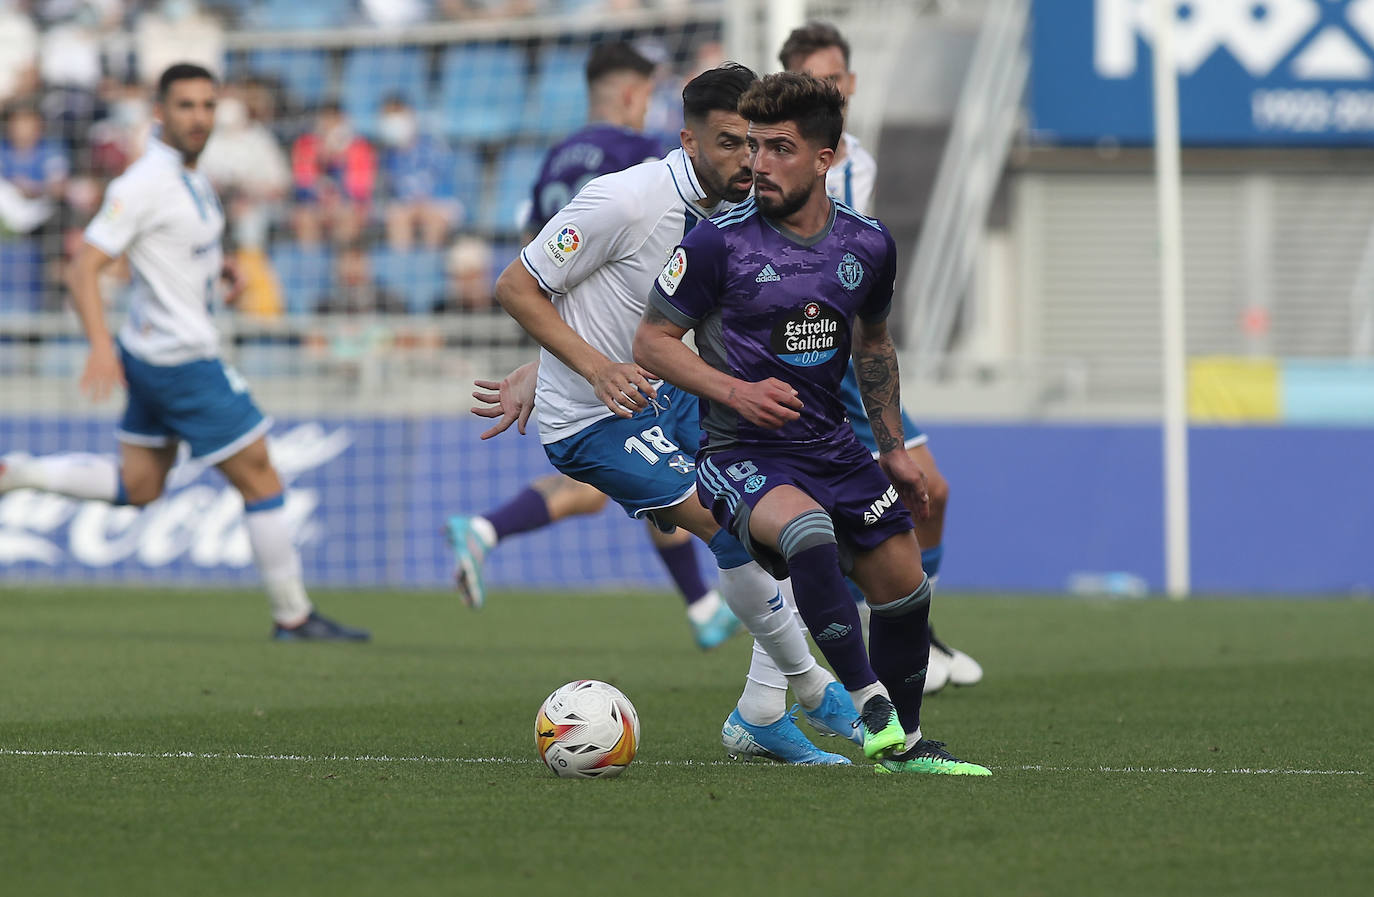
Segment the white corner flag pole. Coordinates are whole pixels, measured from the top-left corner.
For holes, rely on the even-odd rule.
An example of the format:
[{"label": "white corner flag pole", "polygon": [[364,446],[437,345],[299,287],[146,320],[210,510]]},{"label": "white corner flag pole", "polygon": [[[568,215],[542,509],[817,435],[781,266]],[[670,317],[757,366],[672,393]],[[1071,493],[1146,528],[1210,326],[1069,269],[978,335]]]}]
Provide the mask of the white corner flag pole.
[{"label": "white corner flag pole", "polygon": [[1174,30],[1177,0],[1153,0],[1154,23],[1153,64],[1156,177],[1159,218],[1159,257],[1162,319],[1163,411],[1165,563],[1167,592],[1171,598],[1185,598],[1190,590],[1190,559],[1187,408],[1186,403],[1186,367],[1178,87],[1174,48]]}]

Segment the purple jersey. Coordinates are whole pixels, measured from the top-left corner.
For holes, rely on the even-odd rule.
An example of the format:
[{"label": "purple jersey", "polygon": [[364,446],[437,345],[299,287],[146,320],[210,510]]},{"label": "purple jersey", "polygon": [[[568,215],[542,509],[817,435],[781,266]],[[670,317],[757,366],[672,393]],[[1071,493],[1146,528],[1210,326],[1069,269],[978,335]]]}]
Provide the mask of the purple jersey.
[{"label": "purple jersey", "polygon": [[853,437],[839,389],[849,363],[853,317],[876,323],[886,318],[892,300],[895,272],[895,244],[883,225],[834,200],[829,221],[818,234],[805,240],[761,216],[752,198],[729,213],[693,228],[674,252],[652,290],[649,302],[678,326],[695,328],[697,351],[710,366],[740,379],[757,382],[774,376],[795,388],[804,404],[800,419],[775,431],[753,425],[728,407],[702,400],[701,421],[708,450],[744,445],[828,445]]},{"label": "purple jersey", "polygon": [[536,233],[591,180],[602,175],[620,171],[648,160],[661,158],[664,150],[660,140],[623,127],[600,123],[584,128],[552,147],[546,156],[533,189],[533,203],[527,230]]}]

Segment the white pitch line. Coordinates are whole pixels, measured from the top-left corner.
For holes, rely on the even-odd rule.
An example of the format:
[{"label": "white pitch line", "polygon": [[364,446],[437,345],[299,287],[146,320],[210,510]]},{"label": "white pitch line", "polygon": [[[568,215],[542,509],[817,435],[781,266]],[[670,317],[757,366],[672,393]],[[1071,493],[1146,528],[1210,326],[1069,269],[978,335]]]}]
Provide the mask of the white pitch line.
[{"label": "white pitch line", "polygon": [[1365,772],[1358,770],[1299,769],[1281,768],[1247,768],[1153,767],[1138,767],[1134,766],[1120,767],[1064,767],[1037,765],[1024,765],[1012,768],[1021,771],[1067,772],[1071,773],[1094,772],[1117,774],[1139,773],[1144,774],[1189,774],[1212,775],[1307,775],[1330,776],[1364,776]]},{"label": "white pitch line", "polygon": [[[440,757],[422,756],[257,754],[234,752],[203,752],[181,751],[155,752],[65,750],[35,750],[0,748],[0,756],[27,757],[50,757],[274,761],[318,763],[323,762],[449,764],[537,765],[537,760],[506,757]],[[1011,767],[992,767],[1007,771],[1122,774],[1247,775],[1365,776],[1366,772],[1359,770],[1260,768],[1146,767],[1140,766],[1111,767],[1103,766],[1070,767],[1066,766],[1022,765]],[[666,766],[733,766],[737,761],[658,760],[642,762],[641,765]]]}]

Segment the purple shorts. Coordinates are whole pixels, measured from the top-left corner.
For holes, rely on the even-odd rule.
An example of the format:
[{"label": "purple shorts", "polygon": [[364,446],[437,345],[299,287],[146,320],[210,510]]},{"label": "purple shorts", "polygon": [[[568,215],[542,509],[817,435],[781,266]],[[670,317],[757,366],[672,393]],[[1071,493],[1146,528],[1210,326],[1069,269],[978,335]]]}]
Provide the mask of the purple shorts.
[{"label": "purple shorts", "polygon": [[843,566],[848,570],[854,555],[871,551],[888,539],[914,529],[913,519],[882,470],[864,446],[850,433],[840,444],[813,451],[790,447],[784,451],[753,446],[739,447],[698,455],[697,492],[703,504],[710,509],[718,523],[738,538],[754,558],[779,580],[788,576],[785,560],[769,546],[755,544],[749,534],[749,520],[753,507],[774,487],[791,484],[810,496],[832,517]]}]

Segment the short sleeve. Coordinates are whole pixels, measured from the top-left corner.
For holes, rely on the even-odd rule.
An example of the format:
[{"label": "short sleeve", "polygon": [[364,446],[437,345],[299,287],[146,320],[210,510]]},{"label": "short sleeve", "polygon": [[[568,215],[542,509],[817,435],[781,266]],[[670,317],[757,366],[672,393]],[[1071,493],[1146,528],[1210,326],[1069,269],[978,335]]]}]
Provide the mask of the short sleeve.
[{"label": "short sleeve", "polygon": [[648,298],[651,305],[678,326],[690,329],[707,317],[718,304],[725,281],[727,250],[723,236],[716,226],[708,221],[695,226],[674,250],[652,287]]},{"label": "short sleeve", "polygon": [[592,181],[546,223],[535,238],[520,253],[522,263],[546,292],[556,295],[564,294],[606,263],[627,257],[637,248],[637,206],[629,190],[616,191],[599,178]]},{"label": "short sleeve", "polygon": [[124,178],[116,178],[107,188],[102,206],[85,230],[84,237],[86,241],[112,258],[123,254],[137,237],[143,213],[139,195],[132,182]]},{"label": "short sleeve", "polygon": [[861,319],[870,323],[876,323],[886,319],[890,311],[894,291],[896,267],[896,250],[895,243],[889,232],[884,227],[881,232],[883,240],[884,258],[875,278],[873,287],[858,312]]}]

